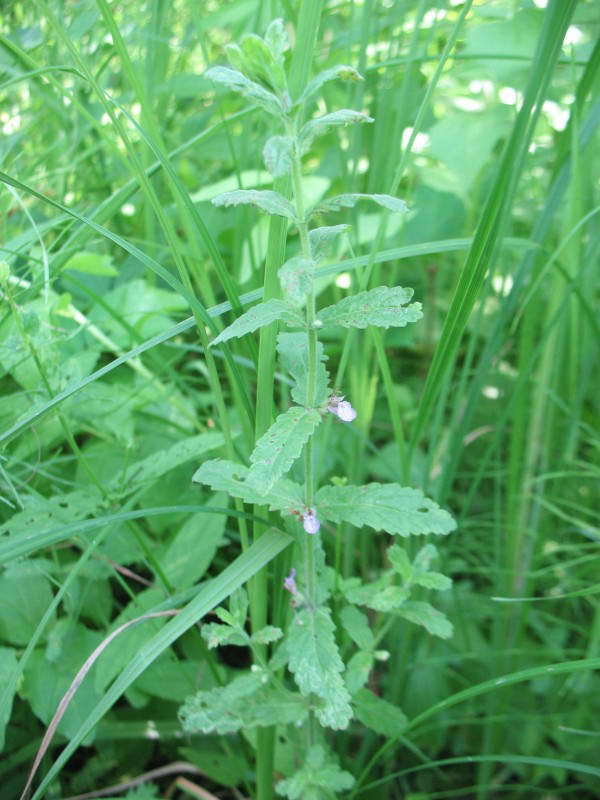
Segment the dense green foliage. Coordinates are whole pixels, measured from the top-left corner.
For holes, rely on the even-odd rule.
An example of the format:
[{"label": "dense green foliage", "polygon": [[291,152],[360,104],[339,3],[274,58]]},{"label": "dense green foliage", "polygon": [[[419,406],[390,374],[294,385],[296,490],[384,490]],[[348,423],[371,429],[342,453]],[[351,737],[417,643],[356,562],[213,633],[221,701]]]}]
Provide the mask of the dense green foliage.
[{"label": "dense green foliage", "polygon": [[593,0],[402,0],[392,3],[283,3],[96,0],[15,2],[0,8],[0,222],[0,797],[18,800],[35,765],[32,798],[68,798],[113,787],[113,797],[394,798],[597,797],[600,694],[598,349],[598,125],[600,121],[600,14]]}]

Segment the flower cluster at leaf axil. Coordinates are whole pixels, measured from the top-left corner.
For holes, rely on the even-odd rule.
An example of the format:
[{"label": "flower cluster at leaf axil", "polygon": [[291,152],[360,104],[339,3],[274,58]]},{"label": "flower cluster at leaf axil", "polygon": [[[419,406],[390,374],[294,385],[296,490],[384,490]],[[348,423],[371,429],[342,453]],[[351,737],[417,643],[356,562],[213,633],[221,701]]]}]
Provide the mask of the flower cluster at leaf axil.
[{"label": "flower cluster at leaf axil", "polygon": [[[279,268],[280,296],[266,297],[234,320],[210,343],[222,345],[270,325],[280,324],[276,345],[280,371],[289,378],[291,403],[255,441],[247,465],[220,458],[204,462],[193,477],[196,482],[283,518],[272,522],[295,534],[294,566],[279,587],[290,593],[294,617],[274,616],[274,624],[262,627],[270,609],[251,616],[252,635],[245,631],[245,609],[254,605],[244,600],[243,613],[220,613],[226,625],[212,626],[207,642],[243,643],[253,648],[261,668],[234,679],[230,684],[199,693],[182,707],[181,717],[188,732],[221,733],[272,725],[297,726],[312,717],[325,729],[346,729],[355,713],[358,695],[373,719],[383,714],[400,726],[404,715],[365,688],[376,657],[375,639],[362,608],[389,612],[421,625],[437,635],[447,636],[452,629],[443,614],[424,602],[409,603],[412,586],[447,588],[444,578],[428,569],[436,549],[422,550],[412,562],[400,547],[389,548],[391,567],[383,582],[363,583],[357,578],[337,586],[339,615],[352,640],[360,642],[361,670],[347,671],[336,641],[336,627],[328,601],[332,592],[321,535],[322,523],[368,528],[393,535],[447,534],[455,527],[451,516],[417,490],[394,483],[353,486],[344,479],[317,485],[313,444],[328,413],[344,423],[353,423],[358,414],[343,394],[331,388],[326,355],[318,334],[331,329],[403,327],[422,318],[421,304],[412,301],[412,288],[379,286],[354,293],[331,305],[318,306],[319,265],[347,232],[349,225],[311,225],[312,221],[367,201],[396,214],[407,211],[406,203],[392,195],[355,193],[331,196],[312,206],[306,203],[302,179],[302,160],[316,139],[344,125],[374,122],[363,112],[345,108],[310,118],[318,93],[333,80],[363,80],[353,67],[342,65],[325,69],[294,94],[288,85],[286,55],[289,45],[284,25],[278,20],[270,24],[264,39],[252,34],[226,49],[232,67],[212,67],[205,76],[246,97],[266,113],[277,128],[262,148],[265,166],[274,178],[288,177],[291,199],[274,190],[235,190],[212,199],[215,206],[251,205],[268,214],[286,219],[300,246]],[[323,786],[331,793],[352,786],[352,776],[340,770],[333,753],[320,744],[311,750],[311,763],[278,784],[278,791],[291,798],[319,796]],[[297,690],[293,691],[276,677],[286,664]],[[338,776],[338,787],[318,782],[320,773]],[[269,643],[280,640],[270,662],[265,652]],[[288,474],[300,458],[303,467]]]}]

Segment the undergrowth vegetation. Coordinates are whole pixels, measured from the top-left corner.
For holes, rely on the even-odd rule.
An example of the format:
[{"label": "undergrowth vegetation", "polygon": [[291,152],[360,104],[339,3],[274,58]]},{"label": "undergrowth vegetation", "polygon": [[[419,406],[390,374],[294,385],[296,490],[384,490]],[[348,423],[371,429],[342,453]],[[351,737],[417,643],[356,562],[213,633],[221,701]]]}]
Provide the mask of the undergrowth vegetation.
[{"label": "undergrowth vegetation", "polygon": [[240,798],[306,800],[333,798],[595,798],[599,795],[600,679],[598,396],[600,12],[593,0],[404,0],[400,2],[160,2],[17,0],[0,8],[0,709],[0,798]]}]

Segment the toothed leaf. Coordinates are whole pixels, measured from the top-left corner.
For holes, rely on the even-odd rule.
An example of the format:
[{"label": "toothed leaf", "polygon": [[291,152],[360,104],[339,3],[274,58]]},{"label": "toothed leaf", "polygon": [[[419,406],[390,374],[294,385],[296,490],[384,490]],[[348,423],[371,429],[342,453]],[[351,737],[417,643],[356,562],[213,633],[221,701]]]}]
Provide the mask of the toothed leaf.
[{"label": "toothed leaf", "polygon": [[[204,73],[205,77],[243,95],[253,101],[267,112],[277,117],[281,117],[283,112],[282,106],[276,95],[249,79],[236,69],[231,69],[227,67],[217,66],[209,69]],[[238,52],[234,54],[227,53],[229,57],[235,60]],[[238,57],[238,62],[241,66],[242,62]]]},{"label": "toothed leaf", "polygon": [[304,324],[304,320],[289,303],[276,299],[271,299],[265,302],[257,304],[244,313],[225,329],[211,342],[211,347],[233,338],[238,338],[276,321],[283,320],[298,327]]},{"label": "toothed leaf", "polygon": [[413,290],[408,288],[382,286],[371,290],[362,292],[346,297],[334,305],[326,307],[319,312],[317,317],[324,327],[339,326],[346,327],[365,328],[369,326],[388,327],[404,327],[409,323],[417,321],[422,317],[421,304],[417,302],[407,305],[413,294]]},{"label": "toothed leaf", "polygon": [[278,215],[296,221],[296,217],[294,208],[290,202],[279,193],[271,190],[236,190],[220,194],[212,199],[212,203],[216,206],[234,206],[242,204],[246,204],[253,205],[271,215]]},{"label": "toothed leaf", "polygon": [[[277,339],[277,349],[280,355],[283,368],[290,373],[296,384],[291,392],[292,399],[301,406],[313,406],[312,398],[308,398],[308,346],[306,333],[280,333]],[[330,393],[328,389],[329,376],[323,362],[325,358],[322,343],[317,342],[317,372],[315,384],[314,406],[318,407],[326,401]]]},{"label": "toothed leaf", "polygon": [[343,208],[353,208],[359,200],[368,200],[374,202],[378,205],[392,212],[401,213],[405,213],[409,210],[405,202],[398,198],[384,194],[372,194],[354,193],[338,195],[324,201],[310,211],[310,213],[322,213],[332,211],[338,211]]},{"label": "toothed leaf", "polygon": [[366,526],[393,534],[408,536],[415,534],[429,534],[446,535],[456,528],[456,524],[448,512],[442,509],[433,501],[425,497],[420,490],[404,487],[394,483],[385,484],[372,483],[362,486],[325,486],[317,492],[316,503],[319,516],[336,523],[347,522],[358,527]]}]

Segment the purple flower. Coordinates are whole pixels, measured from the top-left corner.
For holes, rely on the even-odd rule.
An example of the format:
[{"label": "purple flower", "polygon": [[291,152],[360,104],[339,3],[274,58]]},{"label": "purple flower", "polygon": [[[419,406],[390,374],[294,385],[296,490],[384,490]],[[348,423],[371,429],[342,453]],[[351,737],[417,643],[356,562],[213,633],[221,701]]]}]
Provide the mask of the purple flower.
[{"label": "purple flower", "polygon": [[320,527],[320,522],[316,515],[316,510],[313,508],[308,510],[303,516],[303,526],[305,531],[310,534],[315,534],[319,531]]},{"label": "purple flower", "polygon": [[284,588],[290,592],[294,596],[298,594],[298,592],[295,580],[296,573],[296,569],[292,568],[288,576],[284,580],[283,584]]},{"label": "purple flower", "polygon": [[327,410],[334,414],[343,422],[351,422],[356,419],[357,413],[349,401],[344,400],[344,397],[340,395],[334,394],[330,399],[327,408]]}]

